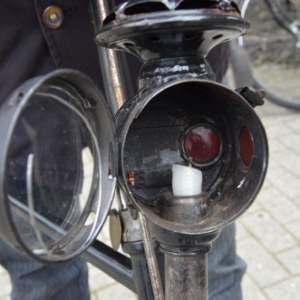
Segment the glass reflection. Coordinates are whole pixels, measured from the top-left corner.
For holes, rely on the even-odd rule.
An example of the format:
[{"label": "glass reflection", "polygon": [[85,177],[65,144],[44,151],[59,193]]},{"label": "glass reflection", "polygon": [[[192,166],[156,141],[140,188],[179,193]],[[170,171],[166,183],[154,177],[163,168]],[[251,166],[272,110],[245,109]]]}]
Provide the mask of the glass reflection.
[{"label": "glass reflection", "polygon": [[11,213],[17,230],[25,245],[37,255],[54,255],[63,249],[72,237],[72,231],[81,223],[93,223],[90,219],[91,211],[90,202],[95,170],[94,158],[95,148],[92,132],[87,126],[81,107],[71,92],[52,85],[42,87],[32,96],[23,109],[13,133],[7,162],[6,185],[8,197],[11,205]]}]

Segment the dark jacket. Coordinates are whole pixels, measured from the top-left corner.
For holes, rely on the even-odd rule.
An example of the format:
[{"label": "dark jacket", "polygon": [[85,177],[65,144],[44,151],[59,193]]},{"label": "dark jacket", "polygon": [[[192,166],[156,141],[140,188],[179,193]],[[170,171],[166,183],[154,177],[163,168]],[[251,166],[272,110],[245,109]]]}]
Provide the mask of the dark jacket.
[{"label": "dark jacket", "polygon": [[[94,30],[89,11],[89,0],[83,0],[2,0],[0,4],[0,104],[5,101],[14,88],[30,78],[45,74],[57,68],[66,68],[77,69],[89,76],[97,83],[100,90],[104,91],[96,46],[94,40]],[[26,154],[18,157],[12,150],[12,168],[11,173],[16,176],[18,172],[24,175],[24,170],[18,170],[26,168],[26,158],[33,150],[33,146],[26,136],[22,132],[17,136],[18,144],[14,151],[21,151]],[[228,45],[223,45],[212,50],[209,56],[209,60],[216,74],[217,80],[221,80],[227,68],[228,60]],[[56,6],[61,9],[64,19],[60,27],[56,29],[50,29],[43,18],[44,10],[51,6]],[[79,150],[72,161],[71,156],[62,156],[61,161],[57,161],[62,173],[67,172],[74,175],[78,173],[78,167],[75,162],[80,158]],[[130,65],[136,65],[135,71],[139,69],[140,63],[136,58],[130,57]],[[55,144],[49,138],[51,137],[51,130],[48,135],[44,134],[44,142]],[[47,170],[53,165],[49,159],[45,165]],[[135,79],[138,75],[136,71],[132,76]],[[70,139],[72,135],[69,132],[66,136]],[[65,126],[64,119],[61,127]],[[64,146],[64,153],[68,152]],[[31,112],[27,111],[29,116]]]},{"label": "dark jacket", "polygon": [[[94,31],[89,12],[89,1],[87,0],[9,0],[2,0],[0,4],[0,104],[6,99],[13,89],[28,79],[48,72],[56,68],[69,68],[79,70],[91,77],[99,86],[102,91],[103,88],[96,46],[94,40]],[[223,46],[213,49],[208,57],[213,69],[217,76],[217,80],[221,80],[227,68],[228,62],[228,45],[224,44]],[[60,7],[64,16],[64,20],[62,26],[57,29],[51,29],[46,26],[43,20],[43,14],[46,8],[54,5]],[[138,64],[137,59],[133,59]]]},{"label": "dark jacket", "polygon": [[[98,60],[97,50],[93,39],[94,31],[88,10],[88,0],[65,0],[61,1],[53,0],[26,0],[22,1],[16,0],[3,0],[0,4],[0,101],[2,104],[12,90],[26,80],[39,75],[47,73],[56,68],[66,68],[78,69],[94,79],[101,86],[101,75]],[[51,29],[46,26],[43,21],[43,13],[48,6],[56,5],[62,9],[64,16],[64,20],[62,26],[57,29]]]}]

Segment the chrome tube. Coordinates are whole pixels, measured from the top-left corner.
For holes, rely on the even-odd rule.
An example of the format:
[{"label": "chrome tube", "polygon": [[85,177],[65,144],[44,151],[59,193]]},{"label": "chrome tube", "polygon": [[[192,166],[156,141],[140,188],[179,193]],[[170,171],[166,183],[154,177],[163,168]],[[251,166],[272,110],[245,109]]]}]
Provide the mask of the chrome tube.
[{"label": "chrome tube", "polygon": [[[116,114],[119,108],[124,104],[126,100],[124,83],[121,74],[116,53],[114,50],[104,48],[98,45],[98,50],[100,63],[105,90],[105,93],[111,107],[113,114]],[[106,0],[91,0],[92,13],[96,30],[97,32],[102,26],[103,22],[105,18],[108,14],[109,10],[108,4]]]},{"label": "chrome tube", "polygon": [[152,241],[152,237],[145,216],[141,213],[139,213],[139,218],[143,236],[143,241],[146,258],[151,283],[154,297],[155,300],[164,300],[163,289],[156,256]]}]

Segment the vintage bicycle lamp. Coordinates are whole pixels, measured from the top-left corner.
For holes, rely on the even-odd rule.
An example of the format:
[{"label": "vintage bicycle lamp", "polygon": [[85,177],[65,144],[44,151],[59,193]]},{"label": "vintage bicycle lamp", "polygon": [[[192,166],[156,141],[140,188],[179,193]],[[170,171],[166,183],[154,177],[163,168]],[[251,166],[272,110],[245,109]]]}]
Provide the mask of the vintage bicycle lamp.
[{"label": "vintage bicycle lamp", "polygon": [[[139,79],[139,93],[122,106],[114,121],[108,104],[91,80],[77,71],[60,70],[28,82],[17,89],[0,109],[0,136],[3,144],[0,150],[0,205],[0,235],[15,247],[44,263],[53,263],[71,260],[84,251],[96,237],[108,214],[117,180],[126,192],[130,209],[139,211],[150,221],[155,236],[159,241],[164,231],[188,236],[217,234],[221,228],[233,221],[249,207],[261,187],[267,168],[267,144],[264,128],[252,108],[262,100],[257,93],[245,88],[237,92],[215,82],[215,77],[205,57],[212,48],[246,33],[249,24],[240,17],[237,7],[226,1],[196,1],[192,0],[170,1],[138,1],[126,2],[114,10],[104,21],[102,30],[97,33],[96,41],[99,45],[114,49],[127,51],[139,57],[144,62]],[[91,164],[91,169],[86,169],[86,156]],[[187,180],[189,172],[196,173]]]},{"label": "vintage bicycle lamp", "polygon": [[[139,79],[139,94],[123,106],[117,114],[116,123],[121,143],[120,154],[121,179],[134,205],[138,207],[153,224],[170,231],[185,234],[212,233],[222,228],[238,217],[250,205],[260,188],[266,171],[267,159],[267,143],[263,127],[252,107],[261,103],[261,98],[255,93],[247,89],[241,89],[241,93],[235,92],[215,82],[213,72],[204,58],[213,47],[246,33],[249,24],[240,17],[237,7],[224,1],[188,1],[131,1],[120,6],[105,18],[103,28],[96,37],[97,42],[106,47],[126,51],[136,55],[144,62]],[[189,173],[200,173],[196,171],[201,171],[199,182],[194,183],[195,192],[191,184],[194,179]],[[177,189],[181,184],[183,188],[174,197],[173,189]],[[172,176],[179,176],[178,181],[174,183],[172,188]]]},{"label": "vintage bicycle lamp", "polygon": [[[233,221],[249,207],[261,187],[266,172],[267,162],[267,142],[263,126],[252,108],[262,102],[260,95],[246,88],[235,92],[215,82],[215,77],[205,57],[214,46],[228,41],[246,33],[249,24],[240,17],[237,7],[232,3],[225,1],[131,1],[120,6],[103,21],[103,28],[95,38],[100,45],[110,48],[127,51],[139,57],[144,62],[139,79],[139,93],[119,110],[116,119],[117,130],[120,142],[120,181],[129,196],[129,205],[136,208],[148,219],[152,236],[158,241],[164,255],[165,299],[207,299],[207,253],[210,249],[212,241],[217,237],[221,229]],[[154,293],[158,291],[157,299],[161,299],[163,292],[157,274],[150,279]]]}]

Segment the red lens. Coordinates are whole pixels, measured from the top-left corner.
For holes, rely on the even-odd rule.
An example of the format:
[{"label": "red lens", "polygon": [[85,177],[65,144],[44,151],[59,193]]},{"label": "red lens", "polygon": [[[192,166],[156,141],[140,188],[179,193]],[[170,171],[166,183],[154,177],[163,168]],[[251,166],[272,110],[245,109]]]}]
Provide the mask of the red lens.
[{"label": "red lens", "polygon": [[218,155],[220,148],[220,139],[216,131],[210,127],[206,126],[199,126],[192,129],[186,136],[184,142],[184,146],[185,152],[188,157],[192,158],[193,162],[201,164],[210,162]]},{"label": "red lens", "polygon": [[240,146],[240,150],[241,156],[243,161],[246,166],[250,166],[252,162],[254,152],[254,148],[251,134],[248,128],[247,127],[243,127],[240,133],[239,142]]}]

